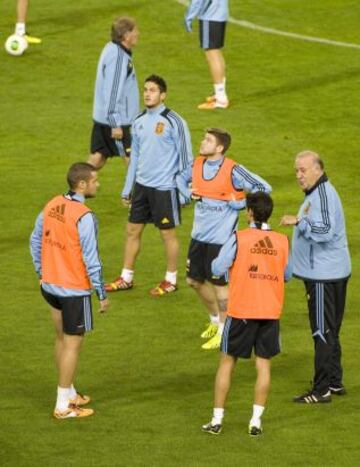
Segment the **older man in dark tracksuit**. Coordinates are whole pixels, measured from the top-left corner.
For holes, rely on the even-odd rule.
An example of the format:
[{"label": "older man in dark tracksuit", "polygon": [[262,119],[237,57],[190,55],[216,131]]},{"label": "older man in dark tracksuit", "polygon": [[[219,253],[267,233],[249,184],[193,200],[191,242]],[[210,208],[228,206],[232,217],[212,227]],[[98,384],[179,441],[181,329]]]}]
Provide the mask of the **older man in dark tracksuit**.
[{"label": "older man in dark tracksuit", "polygon": [[351,273],[351,264],[346,235],[343,209],[339,196],[325,174],[323,162],[315,152],[305,151],[296,156],[295,164],[296,176],[305,197],[297,216],[287,215],[282,218],[281,224],[294,226],[292,246],[294,276],[303,279],[307,294],[310,324],[315,348],[315,373],[311,390],[293,399],[295,403],[316,403],[331,402],[331,394],[342,395],[346,392],[342,382],[341,349],[339,336],[345,305],[347,283]]}]

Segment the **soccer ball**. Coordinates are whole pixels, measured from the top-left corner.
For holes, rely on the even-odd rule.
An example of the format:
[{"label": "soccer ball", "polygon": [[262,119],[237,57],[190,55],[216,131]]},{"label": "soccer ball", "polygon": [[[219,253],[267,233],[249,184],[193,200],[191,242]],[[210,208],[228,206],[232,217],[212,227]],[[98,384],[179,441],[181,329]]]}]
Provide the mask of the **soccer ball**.
[{"label": "soccer ball", "polygon": [[15,56],[19,56],[22,55],[27,48],[28,44],[25,38],[25,37],[16,34],[12,34],[14,35],[9,36],[6,41],[5,44],[5,48],[7,52],[11,55]]}]

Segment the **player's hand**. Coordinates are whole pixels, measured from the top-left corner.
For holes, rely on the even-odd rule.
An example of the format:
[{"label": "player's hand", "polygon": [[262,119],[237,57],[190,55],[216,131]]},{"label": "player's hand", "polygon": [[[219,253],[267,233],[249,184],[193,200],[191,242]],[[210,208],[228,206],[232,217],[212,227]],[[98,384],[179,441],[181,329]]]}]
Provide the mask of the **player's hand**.
[{"label": "player's hand", "polygon": [[131,199],[129,198],[124,198],[123,196],[122,200],[123,206],[128,207],[129,207],[131,203]]},{"label": "player's hand", "polygon": [[186,19],[185,17],[185,27],[187,32],[189,33],[193,32],[192,25],[192,20],[190,19]]},{"label": "player's hand", "polygon": [[242,210],[246,208],[246,200],[242,199],[244,200],[236,200],[234,201],[232,200],[228,202],[229,207],[234,210],[238,211]]},{"label": "player's hand", "polygon": [[280,223],[280,225],[286,226],[290,226],[297,225],[299,221],[298,217],[293,215],[284,215],[281,220]]},{"label": "player's hand", "polygon": [[192,187],[191,188],[191,197],[190,195],[191,200],[198,201],[202,199],[203,198],[199,195],[195,193],[196,189]]},{"label": "player's hand", "polygon": [[111,132],[111,136],[113,139],[120,140],[123,138],[123,132],[122,128],[112,128]]},{"label": "player's hand", "polygon": [[108,309],[110,305],[110,303],[108,299],[106,297],[105,299],[100,301],[100,306],[99,313],[105,313]]}]

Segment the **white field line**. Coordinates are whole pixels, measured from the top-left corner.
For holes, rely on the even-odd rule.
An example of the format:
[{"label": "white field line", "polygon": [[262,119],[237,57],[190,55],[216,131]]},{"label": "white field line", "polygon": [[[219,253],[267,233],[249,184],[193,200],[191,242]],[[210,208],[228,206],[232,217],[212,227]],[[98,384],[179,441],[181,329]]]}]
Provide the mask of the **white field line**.
[{"label": "white field line", "polygon": [[[229,22],[238,26],[249,29],[260,31],[264,33],[282,36],[287,37],[298,40],[329,45],[340,47],[344,47],[356,49],[360,49],[360,44],[357,44],[345,42],[331,40],[329,39],[310,36],[289,32],[283,31],[277,29],[266,27],[249,22],[245,20],[238,20],[230,16],[229,18]],[[176,2],[185,6],[188,6],[189,2],[188,0],[175,0]]]}]

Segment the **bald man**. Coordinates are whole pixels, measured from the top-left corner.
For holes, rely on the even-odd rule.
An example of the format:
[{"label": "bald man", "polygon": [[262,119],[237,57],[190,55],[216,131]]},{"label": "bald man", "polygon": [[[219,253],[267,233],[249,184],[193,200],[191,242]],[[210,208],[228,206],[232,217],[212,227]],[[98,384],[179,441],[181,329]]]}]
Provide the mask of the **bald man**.
[{"label": "bald man", "polygon": [[295,157],[295,170],[298,184],[306,196],[297,215],[285,215],[280,222],[285,226],[294,226],[292,246],[293,264],[293,275],[304,281],[307,297],[310,325],[314,342],[315,355],[314,362],[315,369],[312,389],[293,399],[295,403],[331,403],[331,394],[342,395],[346,393],[343,383],[343,372],[341,364],[341,347],[339,337],[345,306],[347,284],[351,273],[351,265],[346,234],[343,208],[338,194],[328,179],[324,169],[324,163],[317,153],[310,151],[303,151]]}]

